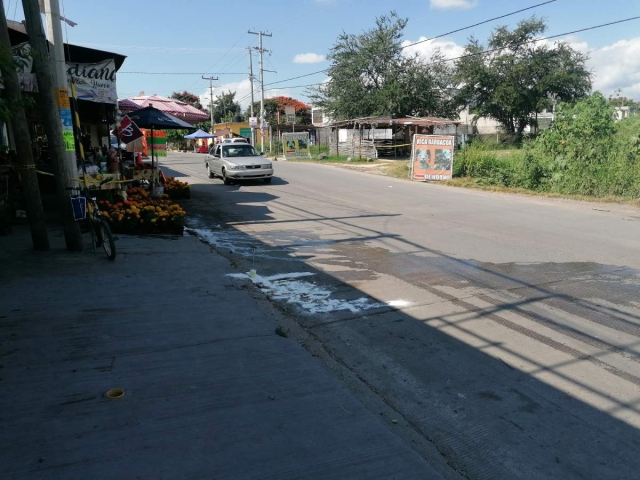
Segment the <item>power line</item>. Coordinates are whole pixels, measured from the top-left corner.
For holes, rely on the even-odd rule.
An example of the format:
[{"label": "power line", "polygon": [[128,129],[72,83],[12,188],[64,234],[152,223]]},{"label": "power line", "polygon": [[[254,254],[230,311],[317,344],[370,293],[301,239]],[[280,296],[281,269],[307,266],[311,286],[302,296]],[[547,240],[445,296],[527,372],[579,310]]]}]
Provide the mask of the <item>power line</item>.
[{"label": "power line", "polygon": [[[234,50],[237,45],[248,33],[243,33],[232,46],[232,47],[225,52],[214,64],[205,74],[209,74],[220,62],[230,51]],[[187,90],[191,90],[198,82],[198,80],[197,80],[191,84],[187,89]],[[244,51],[244,48],[240,50]]]},{"label": "power line", "polygon": [[[505,47],[501,47],[476,53],[463,55],[462,56],[445,59],[441,62],[448,62],[476,56],[480,56],[510,48],[525,45],[531,43],[535,43],[584,32],[619,24],[640,19],[640,16],[636,16],[615,21],[588,27],[572,31],[526,41],[524,42],[511,44]],[[327,73],[330,69],[323,70],[300,76],[274,82],[264,85],[267,86],[293,80],[321,73]]]},{"label": "power line", "polygon": [[422,40],[403,46],[402,45],[402,49],[404,49],[426,42],[466,30],[485,24],[490,22],[508,17],[526,11],[534,9],[541,6],[556,2],[558,0],[550,0],[545,2],[541,3],[522,9],[506,14],[483,21],[469,26],[458,29],[442,34]]},{"label": "power line", "polygon": [[139,50],[149,52],[154,52],[163,53],[172,51],[179,52],[208,53],[225,52],[232,50],[241,50],[241,48],[209,47],[165,47],[126,45],[103,44],[93,43],[83,43],[81,45],[94,47],[115,48],[126,50],[128,49]]},{"label": "power line", "polygon": [[519,43],[510,44],[504,47],[501,47],[472,54],[468,54],[443,60],[445,62],[457,60],[471,57],[484,55],[509,48],[516,47],[532,43],[536,43],[561,37],[605,27],[640,19],[640,16],[636,16],[607,23],[584,28],[577,30],[531,40]]},{"label": "power line", "polygon": [[121,71],[117,74],[129,74],[152,75],[205,75],[209,74],[214,75],[246,75],[246,72],[184,72],[156,72],[134,71]]},{"label": "power line", "polygon": [[[405,49],[415,45],[456,33],[466,30],[497,20],[501,19],[539,7],[558,1],[556,0],[548,0],[548,1],[525,8],[495,17],[461,28],[445,33],[426,39],[406,45],[401,47],[401,49]],[[325,73],[329,71],[329,69],[326,69],[287,79],[269,83],[264,86],[266,86],[306,77],[321,73]]]}]

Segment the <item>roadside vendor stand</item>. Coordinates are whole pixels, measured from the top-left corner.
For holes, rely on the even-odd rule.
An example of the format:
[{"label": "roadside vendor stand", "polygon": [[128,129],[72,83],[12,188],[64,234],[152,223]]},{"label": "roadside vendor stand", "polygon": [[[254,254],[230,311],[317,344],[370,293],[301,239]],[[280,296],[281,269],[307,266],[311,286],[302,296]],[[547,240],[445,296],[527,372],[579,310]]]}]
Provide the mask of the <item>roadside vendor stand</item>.
[{"label": "roadside vendor stand", "polygon": [[[159,179],[154,141],[154,130],[158,130],[195,129],[192,125],[160,110],[153,107],[153,104],[129,114],[129,117],[139,128],[150,129],[151,133],[150,137],[151,149],[151,182],[150,180],[151,191],[153,192]],[[164,151],[166,155],[166,145]]]}]

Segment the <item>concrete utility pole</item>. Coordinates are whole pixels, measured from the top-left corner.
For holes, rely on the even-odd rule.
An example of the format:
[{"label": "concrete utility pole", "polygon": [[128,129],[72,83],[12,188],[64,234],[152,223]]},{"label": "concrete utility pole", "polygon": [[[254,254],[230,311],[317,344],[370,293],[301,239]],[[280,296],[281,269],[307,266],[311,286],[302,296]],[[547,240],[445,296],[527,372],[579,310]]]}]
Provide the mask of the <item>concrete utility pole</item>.
[{"label": "concrete utility pole", "polygon": [[259,46],[257,50],[260,54],[260,75],[261,95],[260,116],[261,138],[261,151],[264,152],[264,129],[262,129],[262,122],[266,117],[264,109],[264,67],[263,54],[268,51],[263,48],[263,36],[272,37],[272,34],[267,33],[262,31],[256,32],[249,30],[248,33],[258,35],[259,37]]},{"label": "concrete utility pole", "polygon": [[[68,82],[61,22],[62,22],[60,11],[59,0],[43,0],[44,10],[47,26],[47,39],[51,45],[50,54],[52,70],[55,88],[66,90],[69,98],[69,86]],[[76,159],[75,142],[70,142],[65,147],[65,163],[68,173],[68,181],[72,184],[76,183],[70,179],[77,178],[77,168]]]},{"label": "concrete utility pole", "polygon": [[211,128],[211,134],[213,134],[214,122],[213,101],[213,81],[217,81],[219,77],[208,77],[202,76],[202,79],[207,80],[209,80],[210,86],[210,106]]},{"label": "concrete utility pole", "polygon": [[[248,46],[249,55],[250,59],[249,72],[249,76],[251,93],[250,116],[254,118],[254,82],[253,63],[252,59],[253,57],[252,48]],[[251,128],[251,143],[255,148],[255,128]]]},{"label": "concrete utility pole", "polygon": [[[25,193],[25,204],[30,227],[33,245],[35,250],[45,251],[50,249],[47,230],[40,195],[37,174],[31,144],[31,137],[22,100],[22,94],[16,69],[10,57],[5,61],[0,62],[0,71],[4,80],[4,86],[5,98],[10,102],[12,114],[12,121],[14,129],[16,153],[21,182]],[[4,9],[3,1],[0,0],[0,47],[7,52],[11,52],[11,46]]]},{"label": "concrete utility pole", "polygon": [[47,43],[40,15],[38,0],[22,0],[25,19],[29,40],[33,53],[33,66],[37,79],[39,94],[39,102],[53,166],[56,191],[60,204],[66,246],[68,250],[77,251],[82,251],[82,238],[79,224],[74,220],[70,196],[71,192],[65,190],[73,185],[68,176],[68,168],[65,162],[65,143],[63,139],[62,126],[58,110],[58,95],[53,80]]}]

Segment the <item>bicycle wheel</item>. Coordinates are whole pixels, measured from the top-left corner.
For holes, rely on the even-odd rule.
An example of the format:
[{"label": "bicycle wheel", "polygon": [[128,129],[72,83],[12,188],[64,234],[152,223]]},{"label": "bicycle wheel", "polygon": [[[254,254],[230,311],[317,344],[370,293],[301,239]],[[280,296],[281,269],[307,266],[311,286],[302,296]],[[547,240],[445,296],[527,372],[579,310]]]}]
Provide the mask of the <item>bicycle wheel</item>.
[{"label": "bicycle wheel", "polygon": [[108,223],[104,220],[100,219],[97,223],[97,228],[98,238],[104,250],[106,255],[109,260],[115,260],[116,256],[116,251],[115,242],[111,231]]}]

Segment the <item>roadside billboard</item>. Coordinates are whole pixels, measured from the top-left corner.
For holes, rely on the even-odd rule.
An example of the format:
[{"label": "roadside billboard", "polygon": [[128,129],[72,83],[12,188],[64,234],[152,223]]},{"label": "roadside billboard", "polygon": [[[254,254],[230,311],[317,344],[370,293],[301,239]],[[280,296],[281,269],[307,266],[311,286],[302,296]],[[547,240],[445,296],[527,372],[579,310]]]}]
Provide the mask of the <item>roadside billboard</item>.
[{"label": "roadside billboard", "polygon": [[311,158],[309,134],[308,132],[302,132],[300,133],[283,133],[282,136],[283,152],[285,159],[292,158]]},{"label": "roadside billboard", "polygon": [[413,138],[411,162],[411,178],[415,180],[429,181],[438,180],[450,180],[452,177],[454,146],[455,137],[451,136],[431,135],[415,134]]}]

